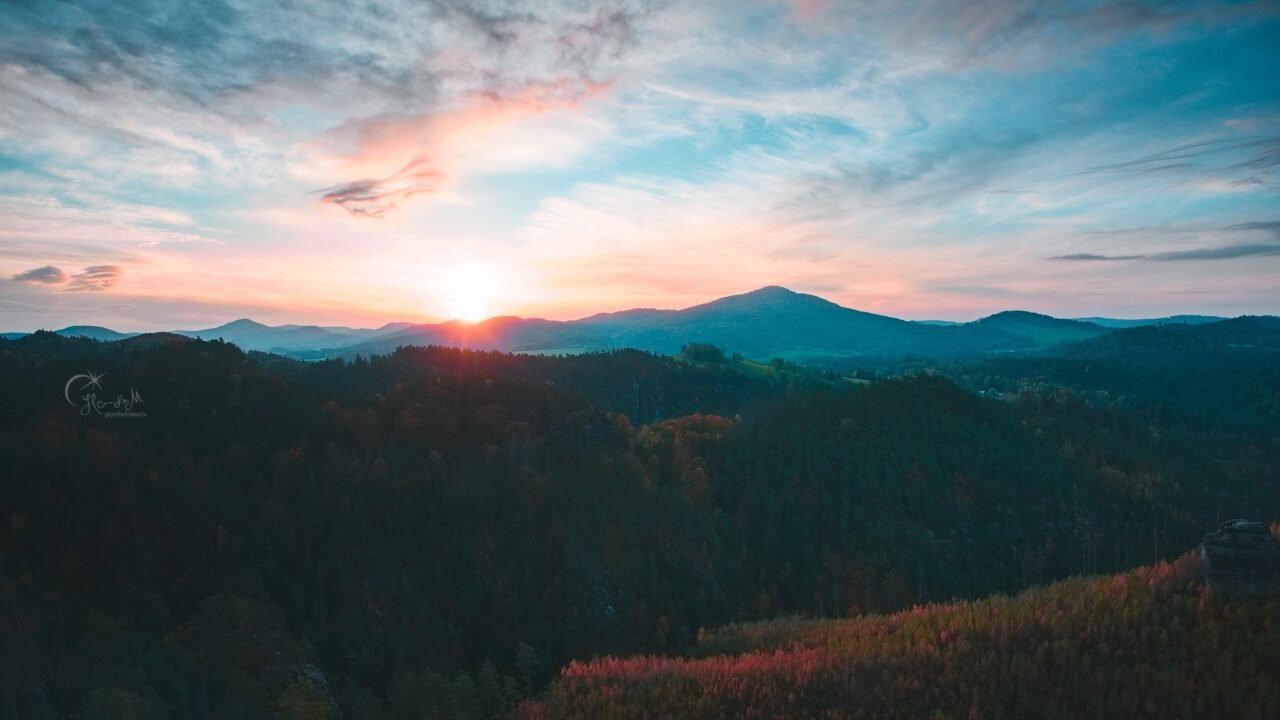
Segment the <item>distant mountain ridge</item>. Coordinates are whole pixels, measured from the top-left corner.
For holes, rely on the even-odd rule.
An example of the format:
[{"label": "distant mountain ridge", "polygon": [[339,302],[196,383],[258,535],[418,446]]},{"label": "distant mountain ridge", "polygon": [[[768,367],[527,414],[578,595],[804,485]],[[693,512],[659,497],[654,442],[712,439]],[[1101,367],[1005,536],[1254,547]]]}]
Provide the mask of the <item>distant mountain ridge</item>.
[{"label": "distant mountain ridge", "polygon": [[1122,328],[1155,325],[1180,324],[1194,325],[1221,321],[1229,318],[1217,316],[1185,314],[1159,318],[1137,319],[1120,319],[1100,317],[1094,317],[1076,318],[1076,320],[1087,322],[1110,328]]},{"label": "distant mountain ridge", "polygon": [[[834,357],[961,357],[1013,352],[1034,352],[1104,337],[1119,331],[1146,328],[1208,330],[1233,321],[1199,314],[1135,320],[1101,318],[1063,319],[1026,311],[1008,310],[970,322],[910,321],[845,307],[820,297],[775,286],[766,287],[678,310],[642,308],[597,314],[569,321],[501,316],[473,323],[458,320],[419,324],[395,321],[373,329],[293,324],[270,326],[245,318],[203,330],[174,330],[170,335],[231,342],[244,349],[275,353],[302,359],[366,356],[390,353],[400,346],[444,346],[522,353],[564,354],[629,347],[671,355],[690,342],[710,343],[748,358],[814,361]],[[137,335],[94,326],[71,326],[55,332],[103,341],[120,341]],[[1243,337],[1280,331],[1280,317],[1248,318],[1234,333]],[[1272,345],[1270,341],[1253,339],[1250,344]]]}]

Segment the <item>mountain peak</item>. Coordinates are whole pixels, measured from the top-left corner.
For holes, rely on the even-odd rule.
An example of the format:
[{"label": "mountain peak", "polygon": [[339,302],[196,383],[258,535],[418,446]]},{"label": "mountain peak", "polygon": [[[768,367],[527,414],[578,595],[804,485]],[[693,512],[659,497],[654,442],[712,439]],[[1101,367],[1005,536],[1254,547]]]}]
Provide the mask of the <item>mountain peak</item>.
[{"label": "mountain peak", "polygon": [[253,329],[266,328],[268,326],[248,318],[241,318],[227,323],[219,327],[223,329]]},{"label": "mountain peak", "polygon": [[829,302],[819,297],[796,292],[781,286],[771,285],[747,292],[723,297],[685,310],[709,307],[750,307],[796,303],[800,301],[807,302],[817,301],[824,304]]},{"label": "mountain peak", "polygon": [[247,318],[241,318],[218,326],[200,330],[178,331],[176,333],[192,337],[211,339],[221,337],[230,340],[241,339],[247,337],[261,335],[274,329]]},{"label": "mountain peak", "polygon": [[796,297],[801,294],[779,285],[769,285],[740,295],[744,297],[771,298],[781,298]]},{"label": "mountain peak", "polygon": [[261,333],[275,329],[248,318],[240,318],[218,326],[194,332],[202,336],[214,336],[213,333],[230,333],[234,334],[255,333]]}]

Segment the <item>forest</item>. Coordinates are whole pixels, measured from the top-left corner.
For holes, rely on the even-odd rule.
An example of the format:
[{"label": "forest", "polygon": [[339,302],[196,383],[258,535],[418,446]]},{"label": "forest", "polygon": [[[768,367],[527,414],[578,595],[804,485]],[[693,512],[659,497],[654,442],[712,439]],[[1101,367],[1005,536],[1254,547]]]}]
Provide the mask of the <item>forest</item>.
[{"label": "forest", "polygon": [[[1206,597],[1185,554],[1223,519],[1280,520],[1280,371],[1273,354],[1207,345],[1170,362],[1165,353],[1084,344],[1054,356],[812,369],[781,362],[760,366],[700,345],[675,358],[628,350],[558,357],[407,347],[385,356],[305,363],[215,342],[156,335],[102,343],[42,333],[0,342],[0,461],[7,479],[0,487],[0,716],[16,718],[364,718],[639,717],[643,707],[675,707],[695,691],[760,709],[761,717],[858,717],[821,711],[836,693],[856,692],[870,715],[916,692],[903,717],[930,703],[948,717],[1013,717],[1048,684],[1037,651],[1074,669],[1136,641],[1186,654],[1195,643],[1250,643],[1249,667],[1133,667],[1137,715],[1175,684],[1187,698],[1214,702],[1200,676],[1228,673],[1212,692],[1255,691],[1238,716],[1274,711],[1276,676],[1275,605],[1236,607]],[[103,397],[134,396],[145,417],[108,417],[71,402],[76,376],[97,376]],[[709,657],[731,653],[764,669],[721,671]],[[1142,565],[1148,570],[1016,593],[1064,578],[1128,572]],[[751,648],[772,634],[785,672]],[[1081,689],[1111,683],[1100,668],[1079,672]],[[921,696],[924,674],[945,673],[950,684]],[[1091,636],[1090,611],[1115,619]],[[771,696],[784,683],[799,683],[793,698]],[[1064,693],[1058,716],[1082,709]],[[720,717],[710,705],[687,717]],[[849,638],[884,637],[870,646]]]}]

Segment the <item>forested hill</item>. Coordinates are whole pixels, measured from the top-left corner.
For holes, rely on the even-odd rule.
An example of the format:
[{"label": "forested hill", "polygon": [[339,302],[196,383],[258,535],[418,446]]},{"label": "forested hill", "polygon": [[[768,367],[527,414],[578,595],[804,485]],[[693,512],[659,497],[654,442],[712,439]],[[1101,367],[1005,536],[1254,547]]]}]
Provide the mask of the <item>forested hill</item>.
[{"label": "forested hill", "polygon": [[734,718],[842,719],[1023,718],[1275,718],[1280,713],[1280,598],[1224,602],[1202,583],[1198,559],[1189,556],[1117,576],[1066,581],[1013,597],[999,596],[975,602],[929,605],[894,614],[835,621],[789,619],[727,628],[701,636],[689,659],[648,657],[599,660],[567,667],[544,700],[523,705],[525,720],[668,718],[675,720]]},{"label": "forested hill", "polygon": [[[304,364],[268,355],[247,356],[233,345],[155,335],[106,344],[43,333],[0,343],[0,377],[6,412],[0,414],[0,638],[0,717],[297,718],[499,717],[570,661],[611,654],[687,651],[701,628],[795,613],[826,615],[896,610],[914,603],[1005,592],[1073,574],[1123,569],[1181,553],[1222,515],[1277,520],[1277,495],[1258,469],[1219,463],[1196,447],[1153,433],[1149,420],[1109,412],[1057,391],[1008,401],[980,397],[941,377],[923,375],[864,383],[779,366],[758,377],[725,363],[687,363],[631,352],[548,359],[437,349],[409,350],[371,361]],[[84,408],[85,394],[107,404]]]}]

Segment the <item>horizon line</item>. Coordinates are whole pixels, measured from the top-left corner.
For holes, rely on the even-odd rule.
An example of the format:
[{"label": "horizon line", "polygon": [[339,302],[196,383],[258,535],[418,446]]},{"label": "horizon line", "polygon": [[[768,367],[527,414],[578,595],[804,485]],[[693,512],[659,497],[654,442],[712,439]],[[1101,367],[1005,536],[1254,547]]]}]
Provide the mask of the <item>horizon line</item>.
[{"label": "horizon line", "polygon": [[1186,311],[1149,315],[1145,317],[1125,317],[1099,314],[1072,316],[1062,316],[1034,310],[1012,307],[964,320],[952,320],[935,317],[910,318],[874,312],[844,305],[819,295],[771,284],[743,292],[719,296],[706,301],[678,308],[634,307],[594,312],[562,320],[530,315],[501,313],[476,320],[451,318],[418,322],[407,320],[388,320],[376,326],[367,327],[290,322],[271,325],[244,315],[203,328],[189,329],[169,327],[121,330],[111,326],[80,322],[58,328],[38,327],[30,330],[0,329],[0,333],[9,334],[19,333],[32,334],[42,330],[56,333],[73,327],[95,327],[122,333],[144,334],[155,333],[195,333],[218,329],[237,322],[248,321],[270,329],[291,328],[316,328],[324,330],[332,328],[355,331],[374,331],[402,322],[410,327],[439,326],[452,324],[481,325],[502,319],[569,324],[599,316],[641,311],[672,313],[685,311],[731,298],[746,296],[772,290],[782,290],[794,295],[813,297],[847,310],[917,323],[967,324],[1007,312],[1024,312],[1062,320],[1089,322],[1094,319],[1121,321],[1156,320],[1179,317],[1201,317],[1225,320],[1246,317],[1275,317],[1270,313],[1260,314],[1250,313],[1232,314]]}]

